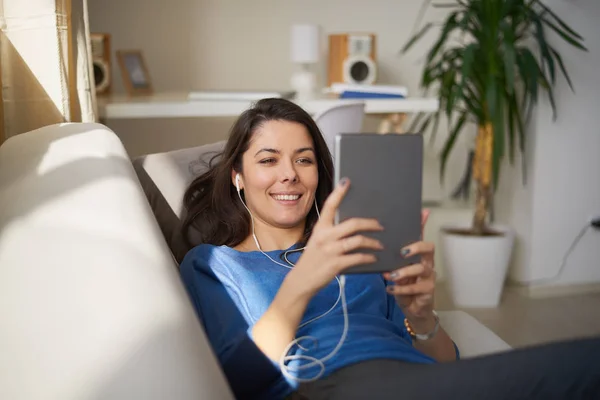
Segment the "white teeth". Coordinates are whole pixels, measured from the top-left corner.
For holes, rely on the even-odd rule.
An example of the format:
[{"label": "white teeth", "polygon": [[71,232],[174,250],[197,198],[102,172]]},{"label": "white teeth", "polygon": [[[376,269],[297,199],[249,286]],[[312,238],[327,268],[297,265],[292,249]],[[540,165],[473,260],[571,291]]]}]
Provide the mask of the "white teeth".
[{"label": "white teeth", "polygon": [[275,195],[273,196],[276,200],[289,201],[293,201],[299,199],[300,195]]}]

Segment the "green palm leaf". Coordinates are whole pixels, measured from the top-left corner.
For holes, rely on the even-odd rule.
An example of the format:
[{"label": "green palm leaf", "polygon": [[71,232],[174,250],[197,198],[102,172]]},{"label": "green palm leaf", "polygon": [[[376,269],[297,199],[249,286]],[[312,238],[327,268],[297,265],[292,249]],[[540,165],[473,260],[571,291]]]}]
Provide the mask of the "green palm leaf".
[{"label": "green palm leaf", "polygon": [[[554,118],[558,115],[553,88],[560,73],[564,76],[570,88],[574,90],[573,83],[567,71],[563,57],[547,40],[547,32],[555,33],[559,39],[582,51],[587,51],[582,36],[560,18],[540,0],[455,0],[432,5],[437,8],[448,10],[448,15],[443,22],[438,36],[427,52],[425,64],[421,76],[422,89],[435,91],[441,108],[432,115],[420,117],[415,125],[423,133],[433,125],[431,138],[438,129],[441,113],[445,114],[449,122],[449,132],[440,155],[440,175],[443,180],[448,159],[467,122],[473,121],[480,126],[492,125],[493,129],[493,142],[491,163],[493,187],[497,189],[502,161],[507,151],[512,164],[517,147],[521,153],[525,150],[526,136],[525,126],[542,93],[548,95]],[[403,53],[416,46],[435,24],[428,22],[411,37],[402,49]],[[426,0],[419,14],[418,25],[425,14],[425,9],[432,4],[431,0]]]},{"label": "green palm leaf", "polygon": [[536,0],[531,2],[536,4],[544,10],[544,12],[548,13],[559,25],[562,29],[572,36],[581,41],[583,40],[583,37],[576,32],[571,28],[553,12],[550,8],[545,5],[539,0]]},{"label": "green palm leaf", "polygon": [[504,155],[505,147],[505,117],[504,112],[505,104],[503,96],[503,92],[498,86],[494,86],[496,101],[495,109],[492,115],[492,123],[494,134],[494,142],[492,150],[492,177],[493,187],[496,188],[499,181],[500,167],[500,163]]},{"label": "green palm leaf", "polygon": [[561,71],[565,77],[572,91],[574,91],[574,88],[572,82],[568,73],[564,65],[562,57],[552,46],[549,46],[551,52],[553,56],[556,60],[558,64]]},{"label": "green palm leaf", "polygon": [[422,37],[433,27],[433,23],[428,23],[403,47],[402,52],[406,52],[408,50]]},{"label": "green palm leaf", "polygon": [[468,117],[467,113],[463,113],[458,120],[451,131],[448,139],[446,142],[441,155],[440,174],[440,178],[443,182],[443,179],[445,174],[445,170],[449,155],[456,140]]}]

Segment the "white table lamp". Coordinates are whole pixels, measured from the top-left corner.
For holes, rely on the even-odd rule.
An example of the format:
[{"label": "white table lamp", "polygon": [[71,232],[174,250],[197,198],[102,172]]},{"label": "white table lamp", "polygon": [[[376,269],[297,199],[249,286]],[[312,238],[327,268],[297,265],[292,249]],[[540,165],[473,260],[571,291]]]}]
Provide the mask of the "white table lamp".
[{"label": "white table lamp", "polygon": [[293,74],[291,81],[291,86],[296,92],[296,99],[300,101],[310,100],[315,97],[316,89],[316,78],[314,72],[311,71],[311,64],[316,64],[319,60],[319,26],[310,24],[294,24],[291,29],[291,61],[296,64],[300,64],[301,69]]}]

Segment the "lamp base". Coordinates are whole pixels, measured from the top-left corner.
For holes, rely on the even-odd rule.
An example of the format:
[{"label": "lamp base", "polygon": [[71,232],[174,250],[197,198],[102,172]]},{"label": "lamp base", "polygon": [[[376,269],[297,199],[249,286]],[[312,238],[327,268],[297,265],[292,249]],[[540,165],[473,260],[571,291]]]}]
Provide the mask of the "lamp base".
[{"label": "lamp base", "polygon": [[296,93],[296,100],[301,102],[314,99],[316,95],[316,79],[315,74],[307,70],[304,70],[293,73],[291,80],[291,85],[293,89]]}]

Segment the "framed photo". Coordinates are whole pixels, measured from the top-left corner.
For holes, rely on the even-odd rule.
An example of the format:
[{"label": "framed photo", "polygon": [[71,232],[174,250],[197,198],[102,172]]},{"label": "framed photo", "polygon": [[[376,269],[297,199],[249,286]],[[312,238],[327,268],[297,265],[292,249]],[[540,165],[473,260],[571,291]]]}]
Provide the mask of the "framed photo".
[{"label": "framed photo", "polygon": [[125,88],[129,95],[145,95],[152,94],[153,91],[150,76],[144,59],[141,50],[117,50],[117,56],[122,77]]}]

